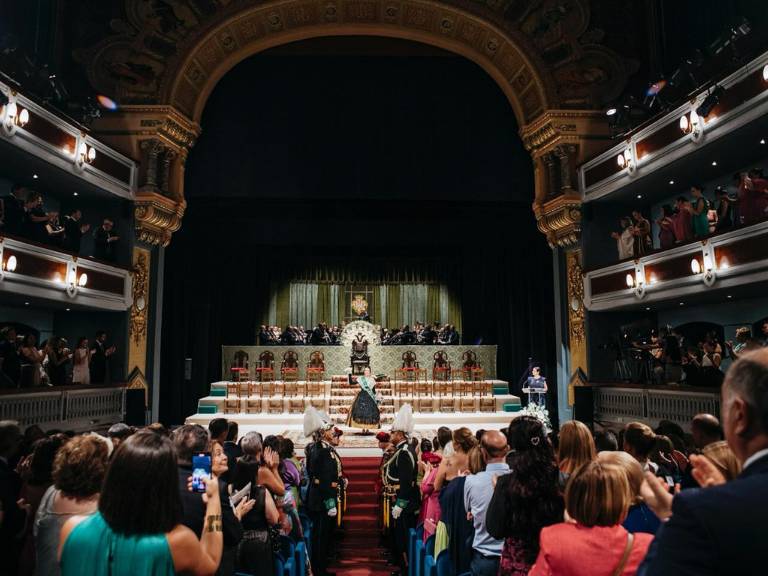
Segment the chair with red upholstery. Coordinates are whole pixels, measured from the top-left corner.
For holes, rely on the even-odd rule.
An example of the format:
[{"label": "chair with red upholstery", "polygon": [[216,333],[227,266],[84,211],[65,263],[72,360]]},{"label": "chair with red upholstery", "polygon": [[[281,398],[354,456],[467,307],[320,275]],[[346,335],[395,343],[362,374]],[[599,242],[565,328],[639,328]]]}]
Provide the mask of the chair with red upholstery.
[{"label": "chair with red upholstery", "polygon": [[298,379],[299,366],[298,365],[298,354],[292,350],[288,350],[283,354],[283,358],[280,369],[281,379],[284,382],[296,382]]},{"label": "chair with red upholstery", "polygon": [[268,350],[261,353],[259,357],[258,365],[255,369],[258,381],[265,382],[269,382],[274,381],[275,372],[274,369],[274,354]]}]

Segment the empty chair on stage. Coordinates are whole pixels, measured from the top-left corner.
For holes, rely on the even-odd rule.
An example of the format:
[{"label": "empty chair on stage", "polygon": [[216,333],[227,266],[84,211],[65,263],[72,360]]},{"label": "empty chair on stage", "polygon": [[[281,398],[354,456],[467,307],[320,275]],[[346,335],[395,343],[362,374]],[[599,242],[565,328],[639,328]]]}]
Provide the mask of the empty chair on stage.
[{"label": "empty chair on stage", "polygon": [[451,364],[448,358],[447,352],[443,350],[435,352],[433,365],[432,378],[435,381],[446,381],[450,380],[451,370]]},{"label": "empty chair on stage", "polygon": [[474,381],[475,380],[482,380],[484,377],[484,370],[477,360],[476,353],[471,350],[467,350],[462,356],[463,363],[462,368],[463,376],[464,380]]},{"label": "empty chair on stage", "polygon": [[258,366],[255,369],[258,379],[263,382],[268,381],[274,381],[274,354],[270,351],[264,351],[259,356]]},{"label": "empty chair on stage", "polygon": [[318,382],[324,380],[325,371],[324,354],[320,351],[313,351],[310,355],[308,364],[307,365],[307,381],[314,382]]},{"label": "empty chair on stage", "polygon": [[249,371],[249,357],[248,353],[242,350],[238,350],[234,355],[230,370],[231,372],[231,379],[236,382],[248,380]]},{"label": "empty chair on stage", "polygon": [[280,374],[281,372],[281,379],[285,382],[294,382],[298,380],[298,373],[299,369],[298,364],[298,354],[292,350],[288,350],[283,355],[283,359],[281,363]]}]

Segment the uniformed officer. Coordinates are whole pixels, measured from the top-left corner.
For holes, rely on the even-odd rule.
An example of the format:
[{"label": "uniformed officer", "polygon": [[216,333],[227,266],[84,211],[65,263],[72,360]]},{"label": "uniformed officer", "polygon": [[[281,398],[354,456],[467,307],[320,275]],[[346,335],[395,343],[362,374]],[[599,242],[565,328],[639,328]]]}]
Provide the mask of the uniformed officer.
[{"label": "uniformed officer", "polygon": [[393,536],[393,547],[400,570],[399,574],[403,575],[407,574],[407,561],[409,534],[410,528],[415,528],[420,507],[420,492],[417,483],[417,462],[416,457],[410,447],[408,439],[414,428],[412,409],[410,404],[404,404],[395,417],[391,430],[391,441],[395,448],[395,452],[385,465],[384,482],[391,495],[391,513]]},{"label": "uniformed officer", "polygon": [[305,447],[307,473],[309,477],[307,506],[312,524],[311,537],[312,543],[311,564],[314,576],[328,576],[327,568],[328,552],[332,549],[331,542],[336,518],[339,513],[338,494],[342,481],[340,470],[334,457],[332,445],[334,430],[333,424],[313,407],[309,406],[304,414],[304,432],[307,437],[311,436],[314,441]]}]

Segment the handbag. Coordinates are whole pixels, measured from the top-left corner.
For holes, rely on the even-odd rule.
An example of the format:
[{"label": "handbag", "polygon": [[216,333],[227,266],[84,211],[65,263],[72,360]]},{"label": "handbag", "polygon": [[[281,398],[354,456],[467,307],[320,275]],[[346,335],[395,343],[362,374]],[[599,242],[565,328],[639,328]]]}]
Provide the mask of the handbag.
[{"label": "handbag", "polygon": [[613,576],[621,576],[627,563],[633,546],[634,540],[634,534],[628,531],[626,545],[621,559],[619,564],[613,573]]}]

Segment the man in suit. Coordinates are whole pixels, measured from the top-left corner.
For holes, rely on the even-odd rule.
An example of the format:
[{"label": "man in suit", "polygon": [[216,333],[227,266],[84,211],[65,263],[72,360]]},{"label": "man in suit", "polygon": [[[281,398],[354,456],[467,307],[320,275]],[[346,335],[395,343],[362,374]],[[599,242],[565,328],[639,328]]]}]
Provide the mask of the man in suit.
[{"label": "man in suit", "polygon": [[94,232],[94,257],[110,262],[114,262],[116,258],[117,244],[119,240],[119,236],[113,232],[114,223],[111,219],[105,218],[102,225]]},{"label": "man in suit", "polygon": [[79,255],[81,247],[81,240],[83,236],[89,229],[91,225],[81,223],[82,213],[79,209],[75,209],[63,218],[64,234],[64,242],[63,247],[69,251]]},{"label": "man in suit", "polygon": [[333,453],[334,428],[332,423],[319,412],[311,406],[306,409],[304,420],[304,436],[311,436],[313,440],[305,449],[307,471],[309,478],[307,505],[312,522],[311,563],[313,574],[317,576],[327,576],[328,553],[335,548],[331,542],[337,515],[339,511],[337,500],[339,489],[343,481]]},{"label": "man in suit", "polygon": [[671,500],[652,477],[647,479],[652,492],[643,495],[662,518],[669,518],[659,530],[638,573],[642,576],[703,576],[721,574],[762,575],[766,573],[765,534],[765,512],[768,508],[768,348],[743,354],[730,368],[723,385],[721,410],[723,429],[729,446],[743,466],[743,472],[734,480],[728,483],[704,457],[693,455],[690,460],[694,468],[693,475],[704,488],[681,491]]},{"label": "man in suit", "polygon": [[18,236],[23,235],[26,224],[26,215],[25,203],[26,189],[18,183],[12,186],[10,195],[2,198],[3,204],[2,218],[3,228],[3,233]]},{"label": "man in suit", "polygon": [[105,331],[98,331],[96,335],[91,353],[90,376],[92,384],[101,384],[106,383],[109,375],[109,359],[116,350],[115,346],[107,347],[106,344],[107,336]]}]

